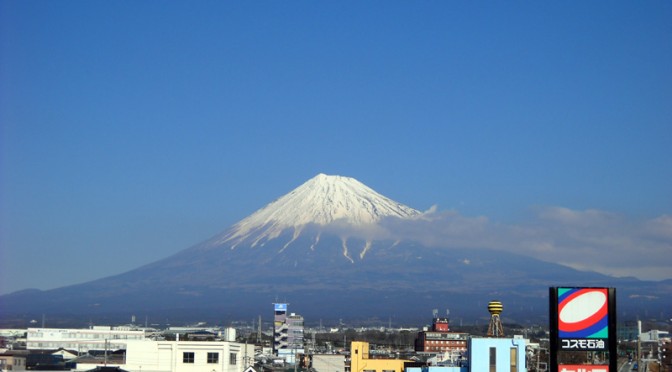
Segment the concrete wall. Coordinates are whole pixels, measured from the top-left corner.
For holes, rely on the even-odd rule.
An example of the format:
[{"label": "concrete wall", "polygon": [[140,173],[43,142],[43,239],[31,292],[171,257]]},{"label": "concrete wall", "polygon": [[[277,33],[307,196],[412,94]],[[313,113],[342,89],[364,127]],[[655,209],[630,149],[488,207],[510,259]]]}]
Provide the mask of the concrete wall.
[{"label": "concrete wall", "polygon": [[343,355],[326,354],[322,355],[318,354],[312,356],[312,367],[318,372],[345,372],[345,356]]}]

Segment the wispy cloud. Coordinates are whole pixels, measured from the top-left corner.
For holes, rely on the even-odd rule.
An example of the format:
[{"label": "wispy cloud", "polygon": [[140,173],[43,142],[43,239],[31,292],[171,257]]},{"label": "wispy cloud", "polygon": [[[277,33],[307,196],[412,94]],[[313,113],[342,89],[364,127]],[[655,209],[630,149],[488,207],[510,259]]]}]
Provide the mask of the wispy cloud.
[{"label": "wispy cloud", "polygon": [[463,248],[474,247],[490,248],[523,254],[546,261],[559,263],[583,270],[589,270],[616,276],[633,276],[643,279],[663,279],[672,278],[672,216],[664,215],[651,219],[638,220],[614,213],[592,209],[580,211],[562,207],[548,207],[536,208],[527,220],[513,224],[497,223],[484,216],[471,217],[465,216],[454,210],[440,211],[435,206],[412,221],[385,221],[389,233],[396,238],[410,238],[431,246],[449,249],[455,247]]}]

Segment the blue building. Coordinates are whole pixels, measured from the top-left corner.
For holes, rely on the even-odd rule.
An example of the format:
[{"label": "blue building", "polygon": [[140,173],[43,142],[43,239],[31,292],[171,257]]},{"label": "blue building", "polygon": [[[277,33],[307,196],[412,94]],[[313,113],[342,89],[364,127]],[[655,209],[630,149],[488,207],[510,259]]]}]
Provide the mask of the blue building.
[{"label": "blue building", "polygon": [[477,372],[484,372],[488,371],[493,372],[526,372],[526,357],[525,353],[526,347],[525,339],[521,338],[477,338],[471,337],[468,350],[469,356],[470,371]]},{"label": "blue building", "polygon": [[458,367],[448,366],[439,366],[417,367],[406,368],[404,372],[527,372],[526,365],[526,341],[522,338],[490,338],[470,337],[468,343],[468,357],[467,366]]}]

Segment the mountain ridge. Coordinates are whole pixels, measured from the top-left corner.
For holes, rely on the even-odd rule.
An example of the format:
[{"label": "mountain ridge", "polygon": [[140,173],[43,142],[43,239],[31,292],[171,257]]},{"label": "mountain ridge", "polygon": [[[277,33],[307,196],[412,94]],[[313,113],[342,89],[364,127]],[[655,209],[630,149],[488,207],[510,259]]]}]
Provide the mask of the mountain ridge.
[{"label": "mountain ridge", "polygon": [[617,278],[593,272],[587,272],[513,253],[483,248],[429,247],[411,239],[403,239],[403,232],[391,235],[381,223],[389,219],[400,222],[423,218],[420,212],[381,195],[352,178],[320,174],[212,238],[163,259],[117,275],[43,292],[23,291],[0,297],[0,324],[6,317],[33,318],[44,312],[76,317],[108,314],[151,314],[162,317],[170,317],[171,312],[214,319],[224,316],[241,319],[264,309],[278,297],[291,299],[293,308],[305,316],[343,318],[394,315],[408,320],[417,317],[417,310],[449,306],[465,318],[479,318],[473,310],[486,305],[493,297],[504,302],[507,310],[504,316],[529,321],[544,321],[549,286],[618,286],[622,309],[633,317],[642,314],[642,303],[648,312],[669,311],[672,282],[650,282],[627,278]]}]

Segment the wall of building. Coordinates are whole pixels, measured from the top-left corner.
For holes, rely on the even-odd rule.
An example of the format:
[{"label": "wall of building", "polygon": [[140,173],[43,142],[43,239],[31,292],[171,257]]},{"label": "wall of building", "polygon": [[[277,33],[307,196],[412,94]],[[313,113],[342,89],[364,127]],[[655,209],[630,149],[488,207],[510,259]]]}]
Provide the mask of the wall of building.
[{"label": "wall of building", "polygon": [[468,367],[454,367],[434,366],[427,367],[414,367],[406,368],[404,372],[468,372]]},{"label": "wall of building", "polygon": [[490,349],[495,347],[496,353],[496,372],[512,372],[511,364],[512,348],[516,350],[515,355],[516,359],[515,362],[517,369],[514,371],[521,372],[526,372],[525,361],[525,340],[521,338],[476,338],[472,337],[469,341],[469,357],[470,371],[490,371]]},{"label": "wall of building", "polygon": [[[247,366],[253,364],[254,350],[254,345],[249,345],[231,342],[205,342],[183,341],[146,341],[129,342],[126,354],[126,364],[122,368],[131,371],[154,372],[194,372],[198,371],[231,372],[243,372]],[[193,353],[193,359],[189,361],[184,360],[185,353]],[[209,352],[211,356],[217,354],[217,360],[209,359]]]},{"label": "wall of building", "polygon": [[317,372],[345,372],[345,355],[327,354],[316,354],[312,356],[312,368]]}]

